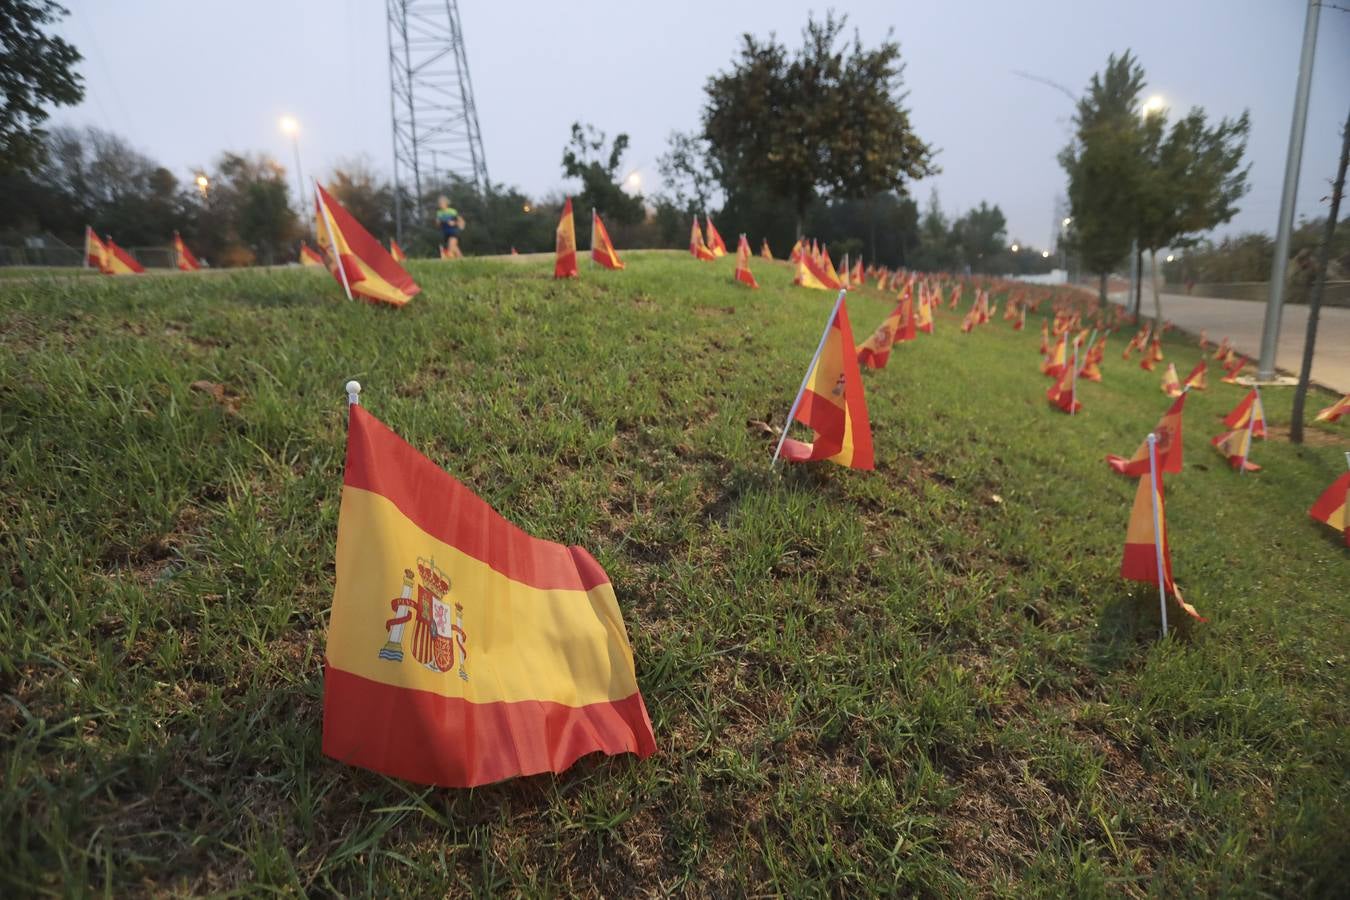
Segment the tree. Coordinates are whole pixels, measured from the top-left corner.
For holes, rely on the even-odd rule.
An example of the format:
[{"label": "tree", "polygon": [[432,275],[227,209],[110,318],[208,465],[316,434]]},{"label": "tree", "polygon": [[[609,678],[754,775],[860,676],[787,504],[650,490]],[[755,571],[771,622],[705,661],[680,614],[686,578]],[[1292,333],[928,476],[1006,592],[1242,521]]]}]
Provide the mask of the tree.
[{"label": "tree", "polygon": [[1059,156],[1068,177],[1068,197],[1073,223],[1065,238],[1066,245],[1079,255],[1085,268],[1100,275],[1100,299],[1105,303],[1107,278],[1128,252],[1135,231],[1138,196],[1143,178],[1139,160],[1143,141],[1137,112],[1145,73],[1128,50],[1121,57],[1109,56],[1105,71],[1093,75],[1085,95],[1078,102],[1074,120],[1076,134]]},{"label": "tree", "polygon": [[1164,112],[1147,114],[1142,125],[1144,140],[1136,226],[1140,246],[1150,254],[1155,321],[1162,322],[1157,250],[1167,247],[1183,246],[1194,241],[1193,236],[1230,220],[1237,211],[1236,203],[1247,190],[1247,168],[1240,168],[1250,126],[1247,112],[1233,120],[1225,118],[1211,128],[1202,109],[1194,108],[1167,131]]},{"label": "tree", "polygon": [[328,181],[326,186],[335,198],[373,235],[382,240],[395,233],[394,210],[394,186],[376,176],[367,158],[339,161]]},{"label": "tree", "polygon": [[672,131],[668,137],[668,150],[658,158],[657,164],[666,192],[660,198],[687,215],[709,211],[719,180],[715,161],[706,140],[700,134]]},{"label": "tree", "polygon": [[47,34],[45,28],[69,13],[51,0],[0,0],[0,157],[0,176],[30,170],[40,159],[44,136],[40,126],[48,117],[47,105],[74,105],[83,98],[82,78],[72,69],[82,58],[77,50],[61,38]]},{"label": "tree", "polygon": [[290,206],[286,170],[267,156],[227,152],[222,154],[210,179],[210,190],[200,210],[196,231],[200,249],[218,265],[229,266],[273,263],[280,260],[293,258],[294,244],[302,234],[298,216]]},{"label": "tree", "polygon": [[707,99],[703,112],[703,135],[711,147],[728,194],[757,190],[792,203],[800,236],[810,202],[824,191],[842,198],[860,198],[893,190],[903,193],[907,181],[935,173],[933,150],[913,133],[903,101],[903,65],[898,44],[888,35],[878,47],[866,50],[856,32],[851,46],[837,47],[847,18],[828,13],[823,23],[808,19],[801,48],[793,54],[772,36],[765,42],[745,33],[741,50],[730,71],[717,74],[704,86]]},{"label": "tree", "polygon": [[979,206],[972,209],[952,224],[952,234],[961,259],[972,271],[993,274],[1006,272],[1008,267],[1001,262],[1008,245],[1006,227],[1006,218],[997,205],[990,207],[982,200]]},{"label": "tree", "polygon": [[582,189],[575,199],[576,213],[584,218],[589,217],[591,210],[599,210],[606,219],[619,224],[633,224],[642,220],[645,213],[641,196],[627,194],[622,187],[620,169],[629,141],[628,135],[622,132],[616,136],[608,152],[605,152],[606,135],[592,126],[574,122],[571,129],[571,138],[563,153],[562,164],[565,176],[581,180]]}]

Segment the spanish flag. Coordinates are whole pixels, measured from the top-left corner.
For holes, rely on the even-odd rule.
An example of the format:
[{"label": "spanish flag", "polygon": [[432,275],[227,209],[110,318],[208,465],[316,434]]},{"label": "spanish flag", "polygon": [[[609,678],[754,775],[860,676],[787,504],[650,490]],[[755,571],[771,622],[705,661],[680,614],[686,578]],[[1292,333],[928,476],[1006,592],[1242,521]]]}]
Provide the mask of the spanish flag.
[{"label": "spanish flag", "polygon": [[1076,398],[1076,373],[1074,365],[1065,365],[1056,381],[1046,392],[1047,399],[1056,408],[1063,412],[1073,415],[1082,409],[1082,405]]},{"label": "spanish flag", "polygon": [[1230,360],[1222,364],[1225,366],[1225,373],[1221,378],[1222,382],[1231,384],[1236,383],[1239,375],[1247,363],[1246,358],[1229,352]]},{"label": "spanish flag", "polygon": [[1266,437],[1266,430],[1263,409],[1259,391],[1253,388],[1223,420],[1224,424],[1230,429],[1246,429],[1250,420],[1253,437]]},{"label": "spanish flag", "polygon": [[949,308],[950,309],[956,309],[962,294],[962,286],[958,283],[953,286]]},{"label": "spanish flag", "polygon": [[850,277],[850,272],[848,254],[845,253],[837,276],[840,287],[851,290],[853,286]]},{"label": "spanish flag", "polygon": [[1184,386],[1198,390],[1207,390],[1207,385],[1206,380],[1207,364],[1202,358],[1191,371],[1184,382]]},{"label": "spanish flag", "polygon": [[710,216],[705,214],[705,218],[707,225],[707,244],[714,257],[718,258],[727,255],[728,251],[725,243],[723,239],[713,223]]},{"label": "spanish flag", "polygon": [[1041,373],[1053,378],[1058,378],[1065,371],[1067,364],[1067,339],[1066,335],[1061,335],[1043,361],[1041,367]]},{"label": "spanish flag", "polygon": [[186,271],[196,271],[200,269],[199,262],[188,248],[177,231],[174,231],[173,240],[173,245],[176,265],[179,270]]},{"label": "spanish flag", "polygon": [[803,244],[802,240],[799,236],[791,249],[789,260],[794,263],[799,261],[803,254]]},{"label": "spanish flag", "polygon": [[[1187,394],[1183,392],[1169,408],[1152,433],[1156,437],[1155,451],[1159,473],[1178,474],[1183,469],[1182,417]],[[1118,456],[1108,455],[1106,461],[1113,471],[1133,478],[1149,472],[1148,444],[1146,439],[1128,460]]]},{"label": "spanish flag", "polygon": [[932,302],[929,291],[921,287],[917,309],[915,324],[916,330],[932,335],[934,324]]},{"label": "spanish flag", "polygon": [[338,525],[335,586],[325,658],[323,753],[340,761],[418,783],[463,788],[544,772],[561,772],[589,753],[650,755],[656,750],[651,724],[635,678],[634,661],[615,594],[606,573],[586,550],[534,538],[507,521],[476,495],[354,402],[350,407],[346,465]]},{"label": "spanish flag", "polygon": [[837,280],[829,273],[816,264],[810,253],[803,252],[800,257],[797,264],[797,273],[793,283],[804,287],[823,290],[839,290],[841,286]]},{"label": "spanish flag", "polygon": [[854,287],[861,287],[865,285],[865,271],[861,255],[856,262],[851,277],[851,282]]},{"label": "spanish flag", "polygon": [[1179,397],[1183,390],[1181,382],[1174,363],[1169,363],[1167,370],[1164,375],[1161,385],[1162,391],[1170,397]]},{"label": "spanish flag", "polygon": [[1121,576],[1126,579],[1153,584],[1159,584],[1159,553],[1162,561],[1161,565],[1164,589],[1187,614],[1200,621],[1206,621],[1192,606],[1183,600],[1173,581],[1162,484],[1160,479],[1156,481],[1146,465],[1140,478],[1128,526],[1121,567]]},{"label": "spanish flag", "polygon": [[389,251],[392,259],[400,263],[405,262],[407,258],[405,253],[395,239],[390,238],[389,245]]},{"label": "spanish flag", "polygon": [[774,258],[771,251],[767,238],[763,238],[762,241],[760,253],[761,258],[772,261]]},{"label": "spanish flag", "polygon": [[97,235],[91,227],[87,226],[86,230],[85,257],[87,266],[98,269],[102,274],[111,274],[108,261],[110,254],[106,245]]},{"label": "spanish flag", "polygon": [[1318,412],[1314,421],[1333,423],[1337,421],[1344,415],[1350,412],[1350,394],[1347,394],[1339,400]]},{"label": "spanish flag", "polygon": [[1231,344],[1228,337],[1224,337],[1220,343],[1216,348],[1212,358],[1215,360],[1226,360],[1231,353]]},{"label": "spanish flag", "polygon": [[885,368],[903,321],[907,316],[908,296],[893,309],[893,310],[866,341],[856,349],[857,360],[860,365],[875,369]]},{"label": "spanish flag", "polygon": [[788,423],[779,442],[783,458],[798,462],[826,459],[843,466],[867,470],[874,469],[873,447],[869,419],[853,337],[844,300],[845,292],[841,291],[813,365],[803,382],[796,405],[795,420],[815,430],[815,440],[809,443],[787,438]]},{"label": "spanish flag", "polygon": [[1226,457],[1231,467],[1242,472],[1252,472],[1259,471],[1261,467],[1251,462],[1249,458],[1253,434],[1250,428],[1244,427],[1227,432],[1214,437],[1211,441],[1218,451]]},{"label": "spanish flag", "polygon": [[125,274],[144,274],[144,268],[130,253],[119,246],[108,235],[104,242],[107,249],[107,265],[106,274],[120,275]]},{"label": "spanish flag", "polygon": [[401,307],[419,292],[420,288],[400,265],[393,260],[381,244],[372,236],[316,181],[316,233],[320,247],[326,256],[330,271],[349,297],[359,297],[372,302],[382,302]]},{"label": "spanish flag", "polygon": [[555,233],[555,265],[554,278],[558,279],[578,277],[575,230],[571,197],[567,197]]},{"label": "spanish flag", "polygon": [[303,266],[318,267],[325,267],[326,265],[321,254],[302,241],[300,246],[299,261]]},{"label": "spanish flag", "polygon": [[829,283],[837,287],[845,287],[829,256],[827,248],[822,248],[820,256],[820,267],[829,277]]},{"label": "spanish flag", "polygon": [[735,280],[757,290],[759,286],[748,266],[750,255],[750,249],[746,236],[742,233],[738,243],[737,260],[734,275]]},{"label": "spanish flag", "polygon": [[695,216],[691,227],[690,252],[697,259],[707,261],[714,260],[715,256],[704,241],[697,216]]},{"label": "spanish flag", "polygon": [[625,266],[618,256],[616,251],[605,227],[597,212],[593,209],[591,240],[591,257],[593,261],[606,268],[613,270],[623,270]]},{"label": "spanish flag", "polygon": [[1019,312],[1017,321],[1012,326],[1014,331],[1019,331],[1023,330],[1025,326],[1027,309],[1025,305],[1019,306]]},{"label": "spanish flag", "polygon": [[1350,498],[1350,471],[1339,477],[1319,498],[1308,512],[1311,517],[1343,533],[1347,547],[1350,547],[1350,514],[1348,510]]}]

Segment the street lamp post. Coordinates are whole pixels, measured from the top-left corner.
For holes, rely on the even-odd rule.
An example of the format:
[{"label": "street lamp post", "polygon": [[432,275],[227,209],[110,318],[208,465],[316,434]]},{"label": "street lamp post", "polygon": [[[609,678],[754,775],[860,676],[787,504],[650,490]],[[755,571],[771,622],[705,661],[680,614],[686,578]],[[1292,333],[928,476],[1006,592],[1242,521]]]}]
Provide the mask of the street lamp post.
[{"label": "street lamp post", "polygon": [[305,197],[304,184],[298,140],[299,125],[296,119],[288,115],[279,120],[282,132],[292,138],[295,159],[297,178],[297,195],[302,221],[304,220]]}]

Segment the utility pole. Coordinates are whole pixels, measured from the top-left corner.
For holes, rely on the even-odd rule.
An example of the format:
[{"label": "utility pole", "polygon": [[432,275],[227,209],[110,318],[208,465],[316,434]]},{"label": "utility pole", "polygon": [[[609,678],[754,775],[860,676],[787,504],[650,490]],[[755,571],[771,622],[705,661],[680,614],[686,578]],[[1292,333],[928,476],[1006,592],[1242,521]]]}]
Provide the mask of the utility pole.
[{"label": "utility pole", "polygon": [[1304,34],[1279,216],[1277,236],[1270,278],[1270,291],[1262,335],[1257,376],[1257,381],[1269,381],[1274,378],[1276,355],[1285,289],[1286,271],[1307,118],[1308,103],[1320,12],[1319,0],[1308,0]]},{"label": "utility pole", "polygon": [[1325,286],[1331,247],[1337,224],[1350,154],[1350,116],[1348,116],[1343,131],[1343,141],[1336,178],[1333,184],[1330,207],[1316,263],[1316,279],[1312,293],[1309,298],[1308,321],[1300,375],[1293,403],[1290,428],[1291,443],[1302,444],[1304,410],[1315,347],[1320,308]]}]

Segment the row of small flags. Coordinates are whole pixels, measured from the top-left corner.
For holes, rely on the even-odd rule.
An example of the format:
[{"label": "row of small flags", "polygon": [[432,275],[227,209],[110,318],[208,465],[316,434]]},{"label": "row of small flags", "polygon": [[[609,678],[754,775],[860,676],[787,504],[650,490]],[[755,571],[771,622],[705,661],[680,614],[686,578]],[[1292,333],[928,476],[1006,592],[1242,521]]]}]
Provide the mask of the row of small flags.
[{"label": "row of small flags", "polygon": [[[109,234],[101,238],[87,225],[85,235],[85,267],[97,269],[100,273],[108,275],[143,274],[145,269],[130,252],[117,245]],[[199,262],[188,248],[176,230],[172,242],[175,266],[182,271],[197,271],[201,267]]]}]

